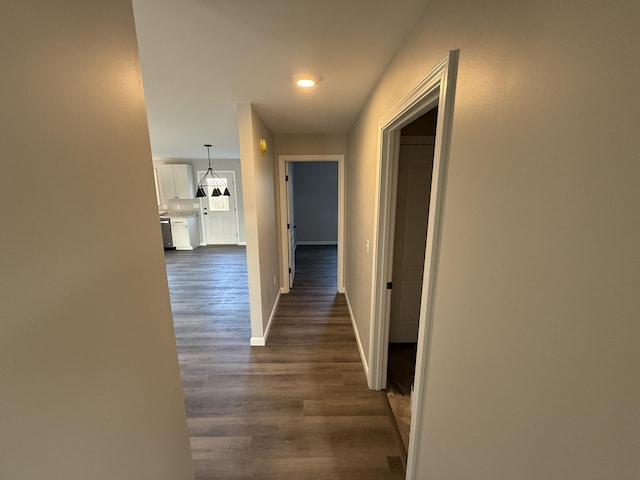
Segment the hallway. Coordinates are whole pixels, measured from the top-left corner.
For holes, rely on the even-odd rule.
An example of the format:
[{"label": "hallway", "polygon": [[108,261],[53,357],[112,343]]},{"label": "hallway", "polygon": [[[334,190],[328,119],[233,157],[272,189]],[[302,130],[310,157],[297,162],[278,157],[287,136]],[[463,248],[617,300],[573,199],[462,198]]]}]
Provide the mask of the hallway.
[{"label": "hallway", "polygon": [[197,479],[296,479],[311,477],[315,479],[404,479],[401,456],[383,394],[367,388],[344,296],[336,293],[336,247],[297,247],[297,278],[291,293],[282,296],[266,347],[248,347],[250,335],[245,252],[243,246],[201,247],[193,252],[167,252],[166,261],[184,394]]}]

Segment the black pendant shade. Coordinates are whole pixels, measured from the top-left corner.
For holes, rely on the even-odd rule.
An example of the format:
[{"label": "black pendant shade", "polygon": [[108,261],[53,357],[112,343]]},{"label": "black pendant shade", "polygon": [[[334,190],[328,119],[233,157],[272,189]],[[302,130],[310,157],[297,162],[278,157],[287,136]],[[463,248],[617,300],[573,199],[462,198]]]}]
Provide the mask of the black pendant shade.
[{"label": "black pendant shade", "polygon": [[[207,171],[200,180],[197,186],[197,189],[195,197],[197,198],[206,197],[207,195],[205,188],[206,183],[209,176],[213,181],[215,186],[215,179],[223,180],[213,171],[211,166],[210,151],[211,144],[206,144],[204,145],[207,149],[208,161],[208,167]],[[212,197],[227,196],[231,196],[229,190],[226,186],[223,194],[217,185],[216,185],[212,192]]]}]

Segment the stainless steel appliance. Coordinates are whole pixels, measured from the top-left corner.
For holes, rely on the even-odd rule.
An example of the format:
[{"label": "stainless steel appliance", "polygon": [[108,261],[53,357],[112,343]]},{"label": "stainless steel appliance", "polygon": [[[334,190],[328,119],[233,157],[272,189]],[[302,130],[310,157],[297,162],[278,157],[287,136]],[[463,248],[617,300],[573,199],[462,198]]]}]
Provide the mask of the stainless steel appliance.
[{"label": "stainless steel appliance", "polygon": [[174,248],[172,235],[171,228],[171,224],[170,217],[160,217],[160,222],[162,233],[164,248],[167,249]]}]

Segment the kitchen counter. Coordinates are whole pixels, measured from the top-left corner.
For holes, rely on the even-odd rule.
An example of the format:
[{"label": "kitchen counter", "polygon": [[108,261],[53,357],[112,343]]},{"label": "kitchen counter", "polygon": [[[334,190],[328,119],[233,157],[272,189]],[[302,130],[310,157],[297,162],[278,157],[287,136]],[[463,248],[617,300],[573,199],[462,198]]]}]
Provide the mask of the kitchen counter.
[{"label": "kitchen counter", "polygon": [[172,218],[179,218],[196,217],[200,214],[199,213],[195,211],[162,211],[164,212],[160,212],[160,216]]}]

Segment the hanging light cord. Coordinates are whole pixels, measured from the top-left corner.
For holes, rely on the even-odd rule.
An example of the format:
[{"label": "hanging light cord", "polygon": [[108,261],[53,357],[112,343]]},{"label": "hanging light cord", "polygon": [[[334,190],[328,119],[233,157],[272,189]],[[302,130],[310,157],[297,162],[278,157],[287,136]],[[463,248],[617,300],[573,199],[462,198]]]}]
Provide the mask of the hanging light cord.
[{"label": "hanging light cord", "polygon": [[208,160],[208,170],[202,178],[198,184],[198,188],[203,186],[208,174],[210,174],[215,177],[221,180],[222,180],[213,170],[211,166],[210,151],[211,144],[207,144],[203,145],[207,148]]}]

